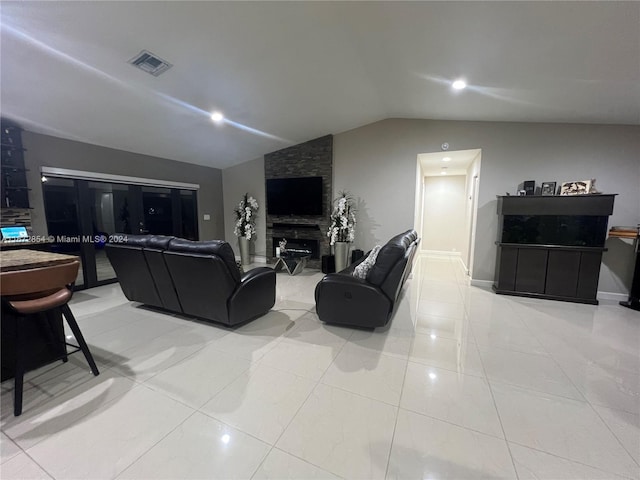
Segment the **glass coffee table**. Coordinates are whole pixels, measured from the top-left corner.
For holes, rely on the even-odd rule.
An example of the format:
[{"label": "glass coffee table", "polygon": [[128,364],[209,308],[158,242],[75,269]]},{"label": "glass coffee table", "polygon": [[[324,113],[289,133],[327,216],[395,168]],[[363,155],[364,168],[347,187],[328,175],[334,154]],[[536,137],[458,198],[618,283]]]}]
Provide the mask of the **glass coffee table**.
[{"label": "glass coffee table", "polygon": [[306,266],[307,260],[311,258],[311,254],[304,253],[286,252],[281,254],[274,266],[274,270],[277,272],[284,268],[290,275],[295,275],[303,271],[304,267]]}]

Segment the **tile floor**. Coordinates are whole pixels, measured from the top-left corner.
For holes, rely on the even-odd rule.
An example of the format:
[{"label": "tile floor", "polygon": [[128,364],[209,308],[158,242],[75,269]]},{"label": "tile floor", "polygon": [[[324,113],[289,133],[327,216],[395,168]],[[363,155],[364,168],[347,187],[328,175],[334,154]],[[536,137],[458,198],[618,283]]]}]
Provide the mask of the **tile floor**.
[{"label": "tile floor", "polygon": [[172,479],[449,478],[640,479],[640,314],[606,301],[597,307],[502,296],[468,285],[456,258],[425,257],[418,259],[390,327],[376,332],[322,325],[314,312],[313,290],[322,273],[310,269],[295,277],[278,273],[277,304],[269,314],[245,326],[234,330],[149,310],[127,302],[116,284],[76,293],[72,306],[102,372],[94,378],[80,355],[68,362],[29,373],[25,389],[24,414],[16,419],[12,414],[12,381],[1,384],[1,479]]}]

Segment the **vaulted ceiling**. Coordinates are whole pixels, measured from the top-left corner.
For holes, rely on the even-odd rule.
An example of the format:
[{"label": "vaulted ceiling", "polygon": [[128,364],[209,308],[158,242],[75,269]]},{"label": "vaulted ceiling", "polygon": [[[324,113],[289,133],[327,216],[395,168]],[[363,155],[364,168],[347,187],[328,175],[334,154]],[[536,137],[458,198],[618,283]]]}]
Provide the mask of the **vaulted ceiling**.
[{"label": "vaulted ceiling", "polygon": [[[640,2],[203,2],[173,1],[49,2],[1,2],[1,114],[20,122],[29,130],[120,149],[209,166],[223,168],[311,138],[340,132],[388,117],[500,121],[640,124]],[[126,62],[145,48],[174,65],[156,78]],[[469,88],[454,94],[449,82],[464,76]],[[224,112],[225,120],[217,125],[209,117],[212,111]]]}]

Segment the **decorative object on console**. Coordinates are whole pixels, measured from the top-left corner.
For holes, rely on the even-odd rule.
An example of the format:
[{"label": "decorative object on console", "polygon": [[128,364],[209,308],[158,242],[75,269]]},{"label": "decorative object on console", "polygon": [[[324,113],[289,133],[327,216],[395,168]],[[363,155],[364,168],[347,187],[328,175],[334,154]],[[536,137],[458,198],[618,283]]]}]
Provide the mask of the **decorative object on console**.
[{"label": "decorative object on console", "polygon": [[255,214],[258,210],[259,206],[256,200],[246,192],[244,197],[235,209],[236,217],[236,224],[234,230],[235,235],[238,236],[240,250],[241,262],[244,266],[250,263],[250,248],[249,241],[256,236],[255,219]]},{"label": "decorative object on console", "polygon": [[533,179],[528,181],[524,181],[518,185],[518,194],[521,195],[520,191],[525,191],[525,195],[534,195],[535,193],[536,187],[536,183]]},{"label": "decorative object on console", "polygon": [[330,244],[334,246],[335,260],[335,267],[338,272],[346,268],[348,263],[348,257],[349,243],[353,242],[355,237],[355,224],[356,226],[355,210],[353,204],[353,198],[344,190],[335,201],[336,205],[334,208],[330,218],[331,224],[326,235],[330,238]]},{"label": "decorative object on console", "polygon": [[592,180],[582,180],[584,181],[579,181],[563,182],[560,191],[560,195],[572,195],[587,194],[591,193],[591,188]]},{"label": "decorative object on console", "polygon": [[556,182],[543,182],[541,188],[541,195],[549,196],[554,195],[555,195],[556,187]]}]

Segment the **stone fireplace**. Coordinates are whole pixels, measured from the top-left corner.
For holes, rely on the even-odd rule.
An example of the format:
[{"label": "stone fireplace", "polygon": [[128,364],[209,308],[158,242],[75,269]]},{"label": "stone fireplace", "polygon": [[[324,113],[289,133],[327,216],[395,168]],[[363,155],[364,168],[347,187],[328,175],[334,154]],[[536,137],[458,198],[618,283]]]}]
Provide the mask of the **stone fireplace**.
[{"label": "stone fireplace", "polygon": [[322,176],[322,215],[266,215],[266,246],[267,262],[273,264],[276,260],[275,253],[281,239],[287,239],[287,249],[311,250],[311,259],[306,263],[309,268],[321,268],[321,256],[330,254],[330,247],[326,233],[329,227],[332,207],[332,158],[333,136],[329,135],[265,155],[265,179],[307,177]]}]

